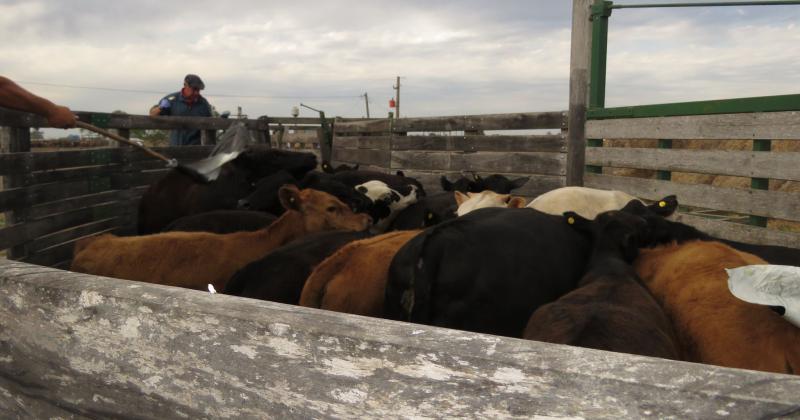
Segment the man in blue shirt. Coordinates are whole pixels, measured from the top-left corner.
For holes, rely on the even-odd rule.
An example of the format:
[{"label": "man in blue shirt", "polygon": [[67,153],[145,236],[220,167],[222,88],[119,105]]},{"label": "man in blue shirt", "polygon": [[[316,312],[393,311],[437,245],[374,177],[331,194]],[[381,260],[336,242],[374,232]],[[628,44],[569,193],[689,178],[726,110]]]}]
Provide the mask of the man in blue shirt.
[{"label": "man in blue shirt", "polygon": [[[183,88],[179,91],[168,95],[161,99],[158,104],[152,107],[148,113],[152,116],[164,115],[179,116],[201,116],[208,117],[212,116],[210,103],[200,94],[200,90],[204,89],[204,83],[197,75],[191,74],[187,74],[184,79],[184,83]],[[176,129],[171,131],[170,140],[170,146],[195,145],[201,145],[201,135],[199,129]]]}]

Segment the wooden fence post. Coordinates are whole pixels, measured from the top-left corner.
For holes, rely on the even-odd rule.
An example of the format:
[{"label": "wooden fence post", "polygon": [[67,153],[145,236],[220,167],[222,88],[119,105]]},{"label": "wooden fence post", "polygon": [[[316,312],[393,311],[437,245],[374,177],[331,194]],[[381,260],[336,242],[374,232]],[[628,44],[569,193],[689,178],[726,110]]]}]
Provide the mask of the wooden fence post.
[{"label": "wooden fence post", "polygon": [[568,146],[567,155],[566,186],[582,186],[585,161],[586,137],[586,116],[588,97],[588,73],[590,57],[591,31],[590,12],[591,0],[573,0],[573,9],[570,70],[570,84],[568,124]]},{"label": "wooden fence post", "polygon": [[[22,153],[31,151],[30,127],[8,127],[7,144],[0,147],[3,150],[8,153]],[[7,176],[5,182],[4,189],[10,189],[24,187],[29,183],[33,170],[32,163],[32,159],[26,159],[24,171],[24,175]],[[5,221],[6,225],[12,225],[24,221],[27,217],[30,206],[23,208],[18,208],[5,214]],[[10,259],[18,259],[25,256],[25,246],[16,246],[7,250],[7,257]]]}]

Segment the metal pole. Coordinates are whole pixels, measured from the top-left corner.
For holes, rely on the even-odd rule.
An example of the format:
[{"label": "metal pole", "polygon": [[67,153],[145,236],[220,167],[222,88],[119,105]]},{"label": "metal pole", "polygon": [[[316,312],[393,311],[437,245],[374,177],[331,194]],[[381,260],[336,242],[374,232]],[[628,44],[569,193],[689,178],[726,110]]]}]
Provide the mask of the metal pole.
[{"label": "metal pole", "polygon": [[663,8],[686,7],[706,7],[729,6],[753,6],[776,5],[796,5],[800,4],[800,0],[789,0],[781,1],[778,0],[774,1],[755,1],[733,2],[714,2],[692,3],[651,4],[625,5],[614,5],[610,7],[613,9],[638,8]]},{"label": "metal pole", "polygon": [[396,90],[396,105],[395,103],[396,109],[396,117],[400,119],[400,76],[397,76],[396,81],[396,85],[392,87]]},{"label": "metal pole", "polygon": [[366,110],[366,117],[369,118],[370,118],[369,106],[368,99],[368,93],[366,92],[365,91],[364,95]]}]

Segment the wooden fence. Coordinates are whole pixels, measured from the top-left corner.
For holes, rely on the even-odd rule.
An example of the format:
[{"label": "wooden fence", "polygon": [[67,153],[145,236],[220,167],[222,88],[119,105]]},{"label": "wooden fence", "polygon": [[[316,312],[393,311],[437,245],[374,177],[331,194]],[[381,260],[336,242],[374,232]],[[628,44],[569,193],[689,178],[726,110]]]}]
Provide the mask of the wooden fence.
[{"label": "wooden fence", "polygon": [[[768,226],[779,225],[781,221],[800,222],[800,188],[788,191],[767,189],[769,181],[800,181],[800,153],[789,151],[758,151],[749,146],[747,150],[724,150],[724,143],[737,140],[783,140],[800,143],[800,112],[747,113],[649,118],[624,118],[587,121],[587,137],[602,139],[657,139],[674,141],[689,140],[696,146],[713,141],[723,149],[715,150],[625,147],[592,147],[586,148],[586,164],[606,167],[603,174],[586,173],[584,177],[585,186],[607,189],[618,189],[646,199],[657,199],[668,194],[676,194],[681,204],[693,207],[692,212],[680,216],[681,221],[694,225],[709,233],[730,239],[748,242],[772,244],[800,248],[800,228],[793,232],[747,225],[751,216],[768,219]],[[744,188],[688,183],[686,174],[745,177]],[[612,168],[630,168],[656,171],[656,176],[648,178],[611,175]],[[752,180],[761,181],[761,189],[749,188],[756,185]],[[682,178],[672,176],[673,172],[684,173]]]},{"label": "wooden fence", "polygon": [[0,259],[0,406],[4,418],[126,418],[149,419],[180,418],[521,418],[619,419],[638,418],[775,418],[798,415],[800,377],[724,368],[480,334],[344,314],[164,286],[85,275]]},{"label": "wooden fence", "polygon": [[[164,164],[131,147],[110,147],[48,152],[31,152],[30,127],[48,126],[42,117],[0,108],[0,126],[10,126],[0,131],[0,160],[0,177],[4,178],[0,192],[0,215],[5,211],[4,224],[0,224],[0,250],[6,249],[8,258],[46,266],[66,267],[70,261],[74,242],[83,237],[107,232],[132,233],[135,227],[139,199],[148,186],[168,170]],[[278,131],[286,123],[298,131],[303,127],[319,125],[319,118],[281,118],[246,120],[233,120],[217,118],[159,117],[78,112],[80,119],[116,131],[128,139],[132,128],[163,129],[195,127],[204,130],[204,146],[164,147],[154,149],[181,162],[198,160],[208,155],[215,140],[217,130],[226,128],[235,121],[244,121],[258,143],[277,142],[281,136],[272,141],[272,131]],[[286,138],[291,141],[294,134],[290,133]]]},{"label": "wooden fence", "polygon": [[[354,122],[337,121],[334,126],[333,163],[358,163],[367,167],[391,172],[402,171],[407,175],[419,179],[428,192],[440,191],[439,176],[444,175],[452,177],[460,176],[460,171],[472,171],[483,175],[497,173],[512,177],[530,176],[529,182],[516,193],[530,198],[552,189],[564,186],[567,169],[566,113],[561,112],[477,115]],[[557,134],[513,134],[517,131],[552,129]],[[503,133],[492,134],[491,130]]]}]

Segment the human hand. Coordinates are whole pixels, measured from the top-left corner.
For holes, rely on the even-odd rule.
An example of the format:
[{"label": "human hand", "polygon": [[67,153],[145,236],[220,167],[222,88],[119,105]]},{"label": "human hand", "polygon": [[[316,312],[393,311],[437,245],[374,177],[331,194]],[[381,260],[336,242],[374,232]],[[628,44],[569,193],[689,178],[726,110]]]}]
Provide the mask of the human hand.
[{"label": "human hand", "polygon": [[61,128],[70,128],[75,127],[76,123],[76,117],[68,107],[62,106],[54,106],[51,110],[47,115],[48,122],[52,127]]}]

